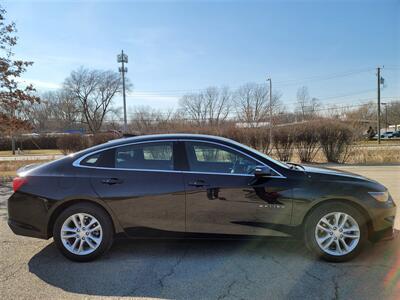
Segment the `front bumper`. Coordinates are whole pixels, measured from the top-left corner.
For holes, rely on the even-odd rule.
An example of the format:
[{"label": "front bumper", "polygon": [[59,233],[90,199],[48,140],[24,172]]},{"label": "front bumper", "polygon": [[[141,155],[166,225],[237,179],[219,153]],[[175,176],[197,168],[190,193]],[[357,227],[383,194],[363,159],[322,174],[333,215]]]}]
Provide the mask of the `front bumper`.
[{"label": "front bumper", "polygon": [[372,209],[369,212],[371,216],[372,226],[370,234],[370,239],[374,241],[385,239],[389,239],[393,238],[394,229],[396,214],[396,206],[391,196],[390,196],[388,201],[385,203],[376,203],[376,206]]}]

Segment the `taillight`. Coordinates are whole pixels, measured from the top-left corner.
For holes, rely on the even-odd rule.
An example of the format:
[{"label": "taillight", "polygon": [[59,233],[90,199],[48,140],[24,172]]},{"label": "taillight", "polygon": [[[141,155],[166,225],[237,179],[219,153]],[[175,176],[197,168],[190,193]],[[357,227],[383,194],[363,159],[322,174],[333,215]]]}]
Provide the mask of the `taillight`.
[{"label": "taillight", "polygon": [[15,177],[13,180],[13,191],[15,192],[21,188],[21,186],[23,186],[27,181],[27,179],[23,177]]}]

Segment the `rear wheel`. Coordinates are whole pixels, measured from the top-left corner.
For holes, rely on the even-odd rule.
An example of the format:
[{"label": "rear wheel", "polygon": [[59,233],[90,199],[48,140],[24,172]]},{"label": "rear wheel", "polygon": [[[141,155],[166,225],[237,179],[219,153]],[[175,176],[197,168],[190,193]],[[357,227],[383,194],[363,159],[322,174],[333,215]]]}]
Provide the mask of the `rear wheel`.
[{"label": "rear wheel", "polygon": [[367,239],[367,227],[365,218],[357,209],[349,205],[339,202],[332,202],[317,207],[307,218],[305,224],[305,239],[307,247],[318,256],[326,260],[331,261],[338,262],[350,260],[359,254]]},{"label": "rear wheel", "polygon": [[64,256],[75,261],[89,261],[94,259],[106,252],[111,247],[113,240],[113,229],[111,221],[109,217],[105,211],[95,205],[87,203],[81,203],[69,207],[61,213],[54,224],[53,235],[55,243]]}]

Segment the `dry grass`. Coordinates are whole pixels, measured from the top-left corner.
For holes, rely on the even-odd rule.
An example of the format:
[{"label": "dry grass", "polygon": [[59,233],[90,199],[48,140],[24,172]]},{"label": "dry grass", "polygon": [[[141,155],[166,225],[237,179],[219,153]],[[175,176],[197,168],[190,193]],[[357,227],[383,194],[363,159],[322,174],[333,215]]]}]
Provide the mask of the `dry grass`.
[{"label": "dry grass", "polygon": [[24,160],[20,161],[0,161],[0,177],[11,177],[16,175],[16,171],[20,168],[26,165],[36,163],[44,163],[50,161],[48,160]]},{"label": "dry grass", "polygon": [[[381,147],[376,149],[372,147],[359,147],[355,146],[351,148],[351,149],[347,159],[345,162],[347,164],[372,164],[395,163],[400,163],[400,147],[391,147],[387,149]],[[321,149],[317,151],[316,155],[311,163],[328,163]],[[293,162],[300,163],[300,159],[297,154],[297,151],[294,151],[293,156],[291,160]],[[275,159],[279,159],[274,150],[270,155]]]}]

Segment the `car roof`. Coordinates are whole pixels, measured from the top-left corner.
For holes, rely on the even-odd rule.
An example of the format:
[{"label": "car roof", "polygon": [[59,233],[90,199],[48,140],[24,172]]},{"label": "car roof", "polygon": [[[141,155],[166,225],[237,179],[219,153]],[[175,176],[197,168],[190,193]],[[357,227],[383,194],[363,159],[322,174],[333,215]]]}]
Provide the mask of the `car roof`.
[{"label": "car roof", "polygon": [[70,155],[75,157],[87,154],[87,153],[104,149],[112,147],[123,146],[123,145],[138,142],[152,141],[159,140],[165,140],[188,139],[194,139],[199,140],[219,142],[221,143],[239,146],[240,144],[232,140],[225,138],[217,136],[208,135],[200,134],[161,134],[143,135],[132,137],[126,137],[108,141],[108,142],[88,148]]},{"label": "car roof", "polygon": [[199,134],[175,133],[177,134],[159,134],[143,135],[132,137],[121,138],[109,141],[105,145],[118,144],[122,144],[140,141],[162,140],[173,139],[192,139],[211,140],[232,143],[233,141],[229,139],[223,137],[211,135]]}]

